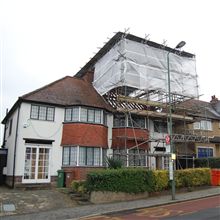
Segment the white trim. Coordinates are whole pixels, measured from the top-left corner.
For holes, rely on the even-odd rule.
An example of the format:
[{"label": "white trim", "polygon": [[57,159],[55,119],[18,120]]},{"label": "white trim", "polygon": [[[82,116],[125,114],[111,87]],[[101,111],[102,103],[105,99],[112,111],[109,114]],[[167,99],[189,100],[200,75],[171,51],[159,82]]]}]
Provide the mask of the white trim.
[{"label": "white trim", "polygon": [[[25,164],[24,164],[22,180],[22,183],[49,183],[51,181],[50,174],[51,155],[51,149],[52,145],[48,145],[36,144],[38,145],[30,144],[26,144],[25,147],[25,155],[24,160],[26,156],[26,150],[28,147],[31,148],[36,148],[36,153],[35,170],[35,179],[24,179],[24,172]],[[38,167],[39,153],[39,149],[42,148],[49,149],[49,156],[48,173],[48,179],[39,179],[37,178],[38,172]]]}]

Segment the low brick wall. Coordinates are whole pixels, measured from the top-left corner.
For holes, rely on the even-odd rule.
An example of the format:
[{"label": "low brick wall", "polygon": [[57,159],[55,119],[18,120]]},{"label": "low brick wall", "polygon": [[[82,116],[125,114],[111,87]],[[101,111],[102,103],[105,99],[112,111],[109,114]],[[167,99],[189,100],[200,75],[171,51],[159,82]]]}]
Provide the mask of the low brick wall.
[{"label": "low brick wall", "polygon": [[114,192],[104,191],[105,192],[97,191],[93,191],[92,193],[91,191],[90,200],[91,202],[97,204],[108,203],[118,201],[125,201],[141,199],[148,198],[149,196],[148,192],[134,194],[134,193],[129,194],[131,193],[118,192]]}]

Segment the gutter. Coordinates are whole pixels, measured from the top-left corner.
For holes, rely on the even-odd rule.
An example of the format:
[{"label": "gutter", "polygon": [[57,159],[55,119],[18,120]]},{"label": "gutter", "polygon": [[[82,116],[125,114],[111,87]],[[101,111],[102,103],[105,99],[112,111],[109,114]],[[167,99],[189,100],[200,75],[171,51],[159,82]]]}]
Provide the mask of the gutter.
[{"label": "gutter", "polygon": [[17,146],[18,130],[19,121],[20,111],[20,105],[21,105],[19,102],[18,109],[17,121],[16,128],[15,141],[14,150],[14,154],[13,167],[13,171],[12,184],[12,188],[15,188],[15,168],[16,156]]}]

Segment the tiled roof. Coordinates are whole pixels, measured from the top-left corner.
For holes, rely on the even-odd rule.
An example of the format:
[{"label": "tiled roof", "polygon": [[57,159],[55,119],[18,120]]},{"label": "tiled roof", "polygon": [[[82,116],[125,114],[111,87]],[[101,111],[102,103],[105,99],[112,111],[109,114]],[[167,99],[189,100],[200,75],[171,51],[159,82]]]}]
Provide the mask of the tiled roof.
[{"label": "tiled roof", "polygon": [[111,111],[111,108],[105,101],[96,91],[90,82],[89,83],[86,79],[67,76],[43,87],[25,95],[19,98],[24,101],[31,101],[51,104],[62,105],[62,106],[81,105],[102,108]]},{"label": "tiled roof", "polygon": [[191,114],[195,116],[197,116],[207,118],[220,120],[220,115],[214,108],[212,103],[199,100],[193,99],[180,103],[182,104],[179,104],[187,110],[188,109],[193,110]]}]

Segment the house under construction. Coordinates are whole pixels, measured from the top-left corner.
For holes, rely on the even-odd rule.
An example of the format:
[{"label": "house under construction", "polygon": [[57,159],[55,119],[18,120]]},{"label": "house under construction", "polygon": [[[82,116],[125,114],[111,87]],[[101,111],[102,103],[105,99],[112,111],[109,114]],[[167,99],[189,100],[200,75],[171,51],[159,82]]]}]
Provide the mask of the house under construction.
[{"label": "house under construction", "polygon": [[[3,145],[4,151],[7,158],[7,164],[2,173],[7,184],[13,187],[25,184],[55,184],[57,179],[57,170],[63,169],[66,174],[65,186],[70,186],[72,180],[85,179],[86,175],[90,170],[106,167],[106,157],[111,156],[122,159],[124,166],[141,166],[151,169],[168,169],[169,165],[170,151],[175,152],[177,156],[176,168],[193,167],[193,159],[197,157],[215,157],[220,156],[220,101],[213,95],[211,102],[204,102],[199,100],[195,55],[141,38],[126,33],[118,32],[110,39],[88,63],[74,76],[67,76],[20,97],[7,114],[2,122],[5,126]],[[168,129],[167,125],[172,123],[172,129]],[[170,149],[170,138],[172,143],[172,149]],[[4,168],[0,167],[0,172]]]},{"label": "house under construction", "polygon": [[[112,145],[114,157],[119,158],[123,161],[125,166],[138,166],[147,164],[149,168],[168,168],[170,153],[170,144],[166,142],[166,137],[172,138],[173,150],[177,155],[177,168],[192,167],[194,158],[198,155],[198,150],[195,145],[201,143],[205,147],[210,141],[210,134],[211,129],[207,127],[210,122],[210,111],[214,108],[210,104],[199,101],[199,96],[195,55],[182,51],[174,49],[125,33],[117,33],[96,55],[84,68],[77,73],[80,78],[88,69],[94,73],[93,81],[93,85],[99,94],[103,96],[108,103],[115,109],[112,133]],[[174,133],[169,137],[168,125],[170,116],[172,119],[173,128]],[[205,123],[207,128],[203,129],[199,129],[195,128],[196,124]],[[168,55],[169,57],[169,65],[170,83],[168,80]],[[219,112],[212,119],[219,121]],[[169,101],[168,81],[170,84],[170,99]],[[216,152],[219,152],[219,145],[217,144]],[[169,108],[172,108],[172,114],[169,113]],[[212,155],[206,154],[207,157]]]}]

